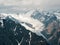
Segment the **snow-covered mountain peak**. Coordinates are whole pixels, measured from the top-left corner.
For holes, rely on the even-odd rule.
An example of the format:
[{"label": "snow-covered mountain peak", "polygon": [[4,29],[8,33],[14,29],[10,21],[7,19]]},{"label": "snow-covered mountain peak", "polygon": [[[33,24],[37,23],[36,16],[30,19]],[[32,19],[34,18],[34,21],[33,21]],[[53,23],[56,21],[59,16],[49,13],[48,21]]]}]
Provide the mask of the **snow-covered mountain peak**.
[{"label": "snow-covered mountain peak", "polygon": [[[5,18],[8,17],[15,21],[17,21],[27,29],[31,31],[36,33],[40,33],[43,29],[44,28],[44,24],[38,20],[33,18],[30,16],[28,16],[31,15],[33,11],[29,13],[23,14],[25,15],[19,14],[21,15],[11,14],[6,14],[2,13],[1,16],[2,18],[4,15]],[[26,24],[28,24],[32,25],[30,26]],[[26,14],[30,14],[28,15]],[[17,20],[14,20],[15,19]]]}]

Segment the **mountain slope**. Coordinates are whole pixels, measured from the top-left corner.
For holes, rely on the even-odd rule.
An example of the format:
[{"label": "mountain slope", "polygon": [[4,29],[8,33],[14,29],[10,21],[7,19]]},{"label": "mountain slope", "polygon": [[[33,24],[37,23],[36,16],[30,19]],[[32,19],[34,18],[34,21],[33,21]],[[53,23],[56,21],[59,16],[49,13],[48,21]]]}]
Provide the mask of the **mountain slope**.
[{"label": "mountain slope", "polygon": [[[3,22],[3,27],[1,27],[1,24],[0,27],[0,45],[48,45],[47,40],[46,42],[46,38],[45,40],[42,36],[39,36],[32,32],[28,30],[23,26],[19,23],[17,23],[13,20],[12,20],[8,17],[4,18],[6,19],[2,19]],[[1,23],[2,24],[1,22],[0,25]]]},{"label": "mountain slope", "polygon": [[[21,25],[23,25],[26,29],[30,30],[30,31],[35,32],[37,34],[40,33],[43,29],[44,28],[44,24],[41,21],[38,21],[37,19],[35,19],[27,15],[27,14],[16,15],[16,14],[4,14],[3,12],[1,15],[4,15],[2,17],[5,16],[5,18],[8,17],[16,22],[19,22]],[[31,27],[26,24],[29,24],[32,25]],[[30,13],[28,13],[30,15]],[[4,19],[4,18],[3,18]],[[32,28],[31,28],[32,27]]]}]

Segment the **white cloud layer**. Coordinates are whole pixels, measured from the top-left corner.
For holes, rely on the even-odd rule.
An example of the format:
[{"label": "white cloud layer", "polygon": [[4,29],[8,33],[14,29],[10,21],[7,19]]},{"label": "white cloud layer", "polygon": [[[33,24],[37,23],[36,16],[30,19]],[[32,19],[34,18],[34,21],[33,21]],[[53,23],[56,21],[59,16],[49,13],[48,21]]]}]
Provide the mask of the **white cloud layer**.
[{"label": "white cloud layer", "polygon": [[60,6],[60,0],[0,0],[0,4],[7,5],[13,5],[23,7],[35,7],[44,8],[54,6],[52,7],[58,6],[56,7]]}]

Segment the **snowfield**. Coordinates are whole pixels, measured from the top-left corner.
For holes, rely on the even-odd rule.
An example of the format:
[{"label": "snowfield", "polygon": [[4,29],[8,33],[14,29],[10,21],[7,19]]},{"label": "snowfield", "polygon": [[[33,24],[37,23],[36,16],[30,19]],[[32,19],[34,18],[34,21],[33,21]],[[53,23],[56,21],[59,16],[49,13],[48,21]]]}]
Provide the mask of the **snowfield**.
[{"label": "snowfield", "polygon": [[[1,13],[1,16],[0,17],[3,17],[0,19],[5,19],[7,17],[12,18],[13,21],[15,18],[19,23],[27,29],[38,34],[39,33],[43,30],[44,26],[44,24],[38,20],[31,17],[31,15],[33,11],[25,14],[18,14],[20,15],[14,14],[9,14]],[[33,27],[30,27],[24,23],[26,23],[33,25],[31,26]],[[13,19],[13,18],[14,18],[14,19]]]}]

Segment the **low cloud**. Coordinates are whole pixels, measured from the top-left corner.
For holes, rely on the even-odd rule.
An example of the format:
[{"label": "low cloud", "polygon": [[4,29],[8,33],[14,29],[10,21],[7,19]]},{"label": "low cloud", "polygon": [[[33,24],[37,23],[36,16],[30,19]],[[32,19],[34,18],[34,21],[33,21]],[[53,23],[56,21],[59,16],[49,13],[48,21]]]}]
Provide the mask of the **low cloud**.
[{"label": "low cloud", "polygon": [[0,0],[0,5],[3,4],[3,5],[12,6],[10,5],[16,6],[23,7],[27,8],[25,7],[34,8],[34,7],[37,8],[35,7],[40,8],[47,8],[51,7],[49,8],[55,7],[59,7],[60,5],[60,0]]}]

